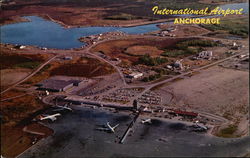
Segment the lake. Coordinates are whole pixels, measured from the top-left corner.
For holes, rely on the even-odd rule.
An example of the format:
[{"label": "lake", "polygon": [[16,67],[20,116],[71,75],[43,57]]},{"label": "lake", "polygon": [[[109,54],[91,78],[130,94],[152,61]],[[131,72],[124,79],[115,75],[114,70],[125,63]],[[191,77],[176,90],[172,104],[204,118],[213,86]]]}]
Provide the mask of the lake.
[{"label": "lake", "polygon": [[[12,24],[1,26],[1,42],[10,44],[31,45],[50,48],[64,49],[79,48],[85,44],[78,40],[80,37],[94,35],[107,32],[120,31],[130,34],[141,34],[150,32],[158,30],[157,24],[149,24],[140,26],[128,27],[91,27],[69,28],[65,28],[58,24],[51,21],[46,20],[36,16],[28,16],[24,17],[30,20],[30,22],[24,22]],[[228,4],[220,6],[221,8],[226,9],[228,8],[235,9],[243,8],[245,11],[245,13],[248,13],[248,3],[238,3],[234,4]]]}]

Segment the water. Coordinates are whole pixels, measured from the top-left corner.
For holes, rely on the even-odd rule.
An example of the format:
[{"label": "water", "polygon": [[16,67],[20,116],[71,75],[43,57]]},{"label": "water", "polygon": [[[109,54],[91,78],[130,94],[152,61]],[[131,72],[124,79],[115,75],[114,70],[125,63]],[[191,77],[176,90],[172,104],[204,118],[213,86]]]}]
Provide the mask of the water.
[{"label": "water", "polygon": [[129,34],[140,34],[154,31],[159,29],[156,24],[152,24],[125,28],[119,27],[92,27],[70,28],[68,29],[64,28],[58,24],[51,21],[45,20],[39,17],[35,16],[28,16],[24,18],[30,19],[30,22],[25,22],[13,24],[5,25],[1,27],[1,35],[2,43],[16,44],[27,45],[33,45],[41,47],[64,49],[76,48],[80,47],[85,44],[77,40],[80,38],[80,37],[94,35],[107,32],[117,31],[121,31],[125,32]]},{"label": "water", "polygon": [[225,10],[229,8],[232,9],[239,9],[243,8],[243,12],[244,14],[248,14],[249,12],[249,3],[232,3],[234,4],[229,4],[221,5],[220,7]]},{"label": "water", "polygon": [[[35,16],[28,16],[24,18],[28,18],[31,22],[25,22],[6,25],[1,27],[1,43],[17,44],[26,45],[33,45],[41,47],[64,49],[79,48],[85,44],[77,40],[80,38],[80,37],[94,35],[107,32],[120,31],[130,34],[141,34],[150,32],[158,30],[157,24],[151,24],[139,26],[131,27],[123,28],[125,27],[91,27],[71,28],[67,29],[58,24],[51,21],[45,20],[39,17]],[[248,13],[248,3],[238,3],[234,4],[228,4],[220,6],[221,8],[225,9],[229,8],[234,9],[238,9],[243,8],[245,13]]]}]

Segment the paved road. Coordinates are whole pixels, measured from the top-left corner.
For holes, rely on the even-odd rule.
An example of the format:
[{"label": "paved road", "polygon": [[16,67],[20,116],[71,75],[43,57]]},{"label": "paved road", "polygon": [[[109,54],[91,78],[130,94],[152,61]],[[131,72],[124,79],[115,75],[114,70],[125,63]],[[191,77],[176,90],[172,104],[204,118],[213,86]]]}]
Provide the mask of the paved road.
[{"label": "paved road", "polygon": [[207,65],[203,66],[199,68],[194,69],[188,72],[183,73],[179,75],[173,77],[159,82],[148,85],[142,86],[129,86],[126,88],[131,88],[140,87],[145,88],[139,95],[132,99],[131,100],[131,101],[135,99],[137,99],[143,95],[145,93],[154,87],[158,86],[159,85],[164,84],[168,82],[170,82],[176,79],[184,77],[186,75],[190,74],[194,72],[198,72],[202,70],[218,64],[231,59],[239,55],[244,54],[246,53],[244,52],[238,54],[222,59]]},{"label": "paved road", "polygon": [[128,84],[126,82],[123,74],[118,67],[111,62],[99,56],[94,53],[91,53],[90,50],[91,49],[95,46],[101,43],[103,43],[107,41],[110,41],[108,40],[102,40],[104,41],[100,41],[95,44],[94,44],[89,47],[85,49],[87,50],[84,50],[84,54],[85,53],[98,59],[107,63],[112,66],[112,67],[116,69],[116,70],[119,74],[120,77],[122,81],[124,86]]},{"label": "paved road", "polygon": [[48,60],[44,63],[42,64],[30,74],[24,78],[13,85],[2,91],[1,92],[0,94],[2,94],[8,91],[18,85],[25,81],[34,75],[38,72],[45,66],[57,57],[59,56],[57,55],[55,56],[54,56]]},{"label": "paved road", "polygon": [[[142,86],[129,86],[126,88],[132,88],[139,87],[146,88],[136,96],[130,99],[129,105],[130,104],[132,104],[134,100],[140,98],[143,94],[147,92],[153,88],[162,84],[164,84],[168,82],[170,82],[176,79],[184,77],[186,75],[190,74],[194,72],[198,72],[202,70],[218,64],[231,59],[234,58],[239,55],[244,54],[246,53],[244,52],[238,54],[222,59],[212,63],[196,69],[194,69],[191,71],[184,73],[181,74],[173,77],[169,79],[164,80],[153,84]],[[199,111],[199,113],[205,115],[203,116],[208,116],[213,118],[217,120],[219,120],[227,124],[228,120],[222,117],[215,115]]]}]

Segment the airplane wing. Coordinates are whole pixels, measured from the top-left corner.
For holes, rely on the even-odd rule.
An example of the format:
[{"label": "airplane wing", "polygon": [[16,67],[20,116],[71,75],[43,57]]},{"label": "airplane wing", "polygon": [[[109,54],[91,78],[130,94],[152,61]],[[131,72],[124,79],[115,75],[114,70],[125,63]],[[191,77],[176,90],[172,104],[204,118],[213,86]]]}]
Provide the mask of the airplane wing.
[{"label": "airplane wing", "polygon": [[71,108],[67,107],[64,108],[71,111],[73,111]]},{"label": "airplane wing", "polygon": [[56,109],[52,111],[61,111],[66,110],[73,111],[71,108],[66,105],[67,106],[58,106],[58,105],[55,107],[60,109]]},{"label": "airplane wing", "polygon": [[48,118],[52,120],[50,121],[54,121],[58,118],[54,117],[53,117]]},{"label": "airplane wing", "polygon": [[113,129],[117,128],[119,125],[120,124],[118,124],[114,126]]},{"label": "airplane wing", "polygon": [[62,108],[60,109],[56,109],[52,111],[63,111],[65,109]]},{"label": "airplane wing", "polygon": [[105,131],[109,131],[109,129],[107,128],[96,128],[96,130]]},{"label": "airplane wing", "polygon": [[108,121],[107,124],[107,125],[110,130],[114,129],[110,126],[109,122]]}]

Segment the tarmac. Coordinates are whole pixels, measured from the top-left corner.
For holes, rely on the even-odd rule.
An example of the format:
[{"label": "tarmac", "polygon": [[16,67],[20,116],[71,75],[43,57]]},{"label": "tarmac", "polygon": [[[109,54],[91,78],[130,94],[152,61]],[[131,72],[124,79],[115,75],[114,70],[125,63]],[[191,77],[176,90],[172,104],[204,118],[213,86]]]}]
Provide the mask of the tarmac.
[{"label": "tarmac", "polygon": [[[134,116],[127,112],[118,112],[116,113],[101,109],[96,109],[73,105],[74,111],[64,114],[53,123],[44,123],[55,131],[54,134],[40,141],[20,155],[19,158],[35,157],[44,158],[57,158],[100,157],[161,157],[186,156],[195,157],[199,156],[214,157],[232,157],[245,155],[245,154],[250,152],[249,144],[250,140],[249,136],[241,138],[220,138],[209,135],[205,133],[200,133],[189,131],[189,125],[184,123],[172,121],[167,121],[160,119],[152,119],[152,124],[147,125],[140,122],[141,116],[139,117],[132,130],[123,144],[118,143],[122,135],[123,135]],[[112,125],[119,123],[115,133],[109,133],[95,129],[106,124],[107,121]]]}]

